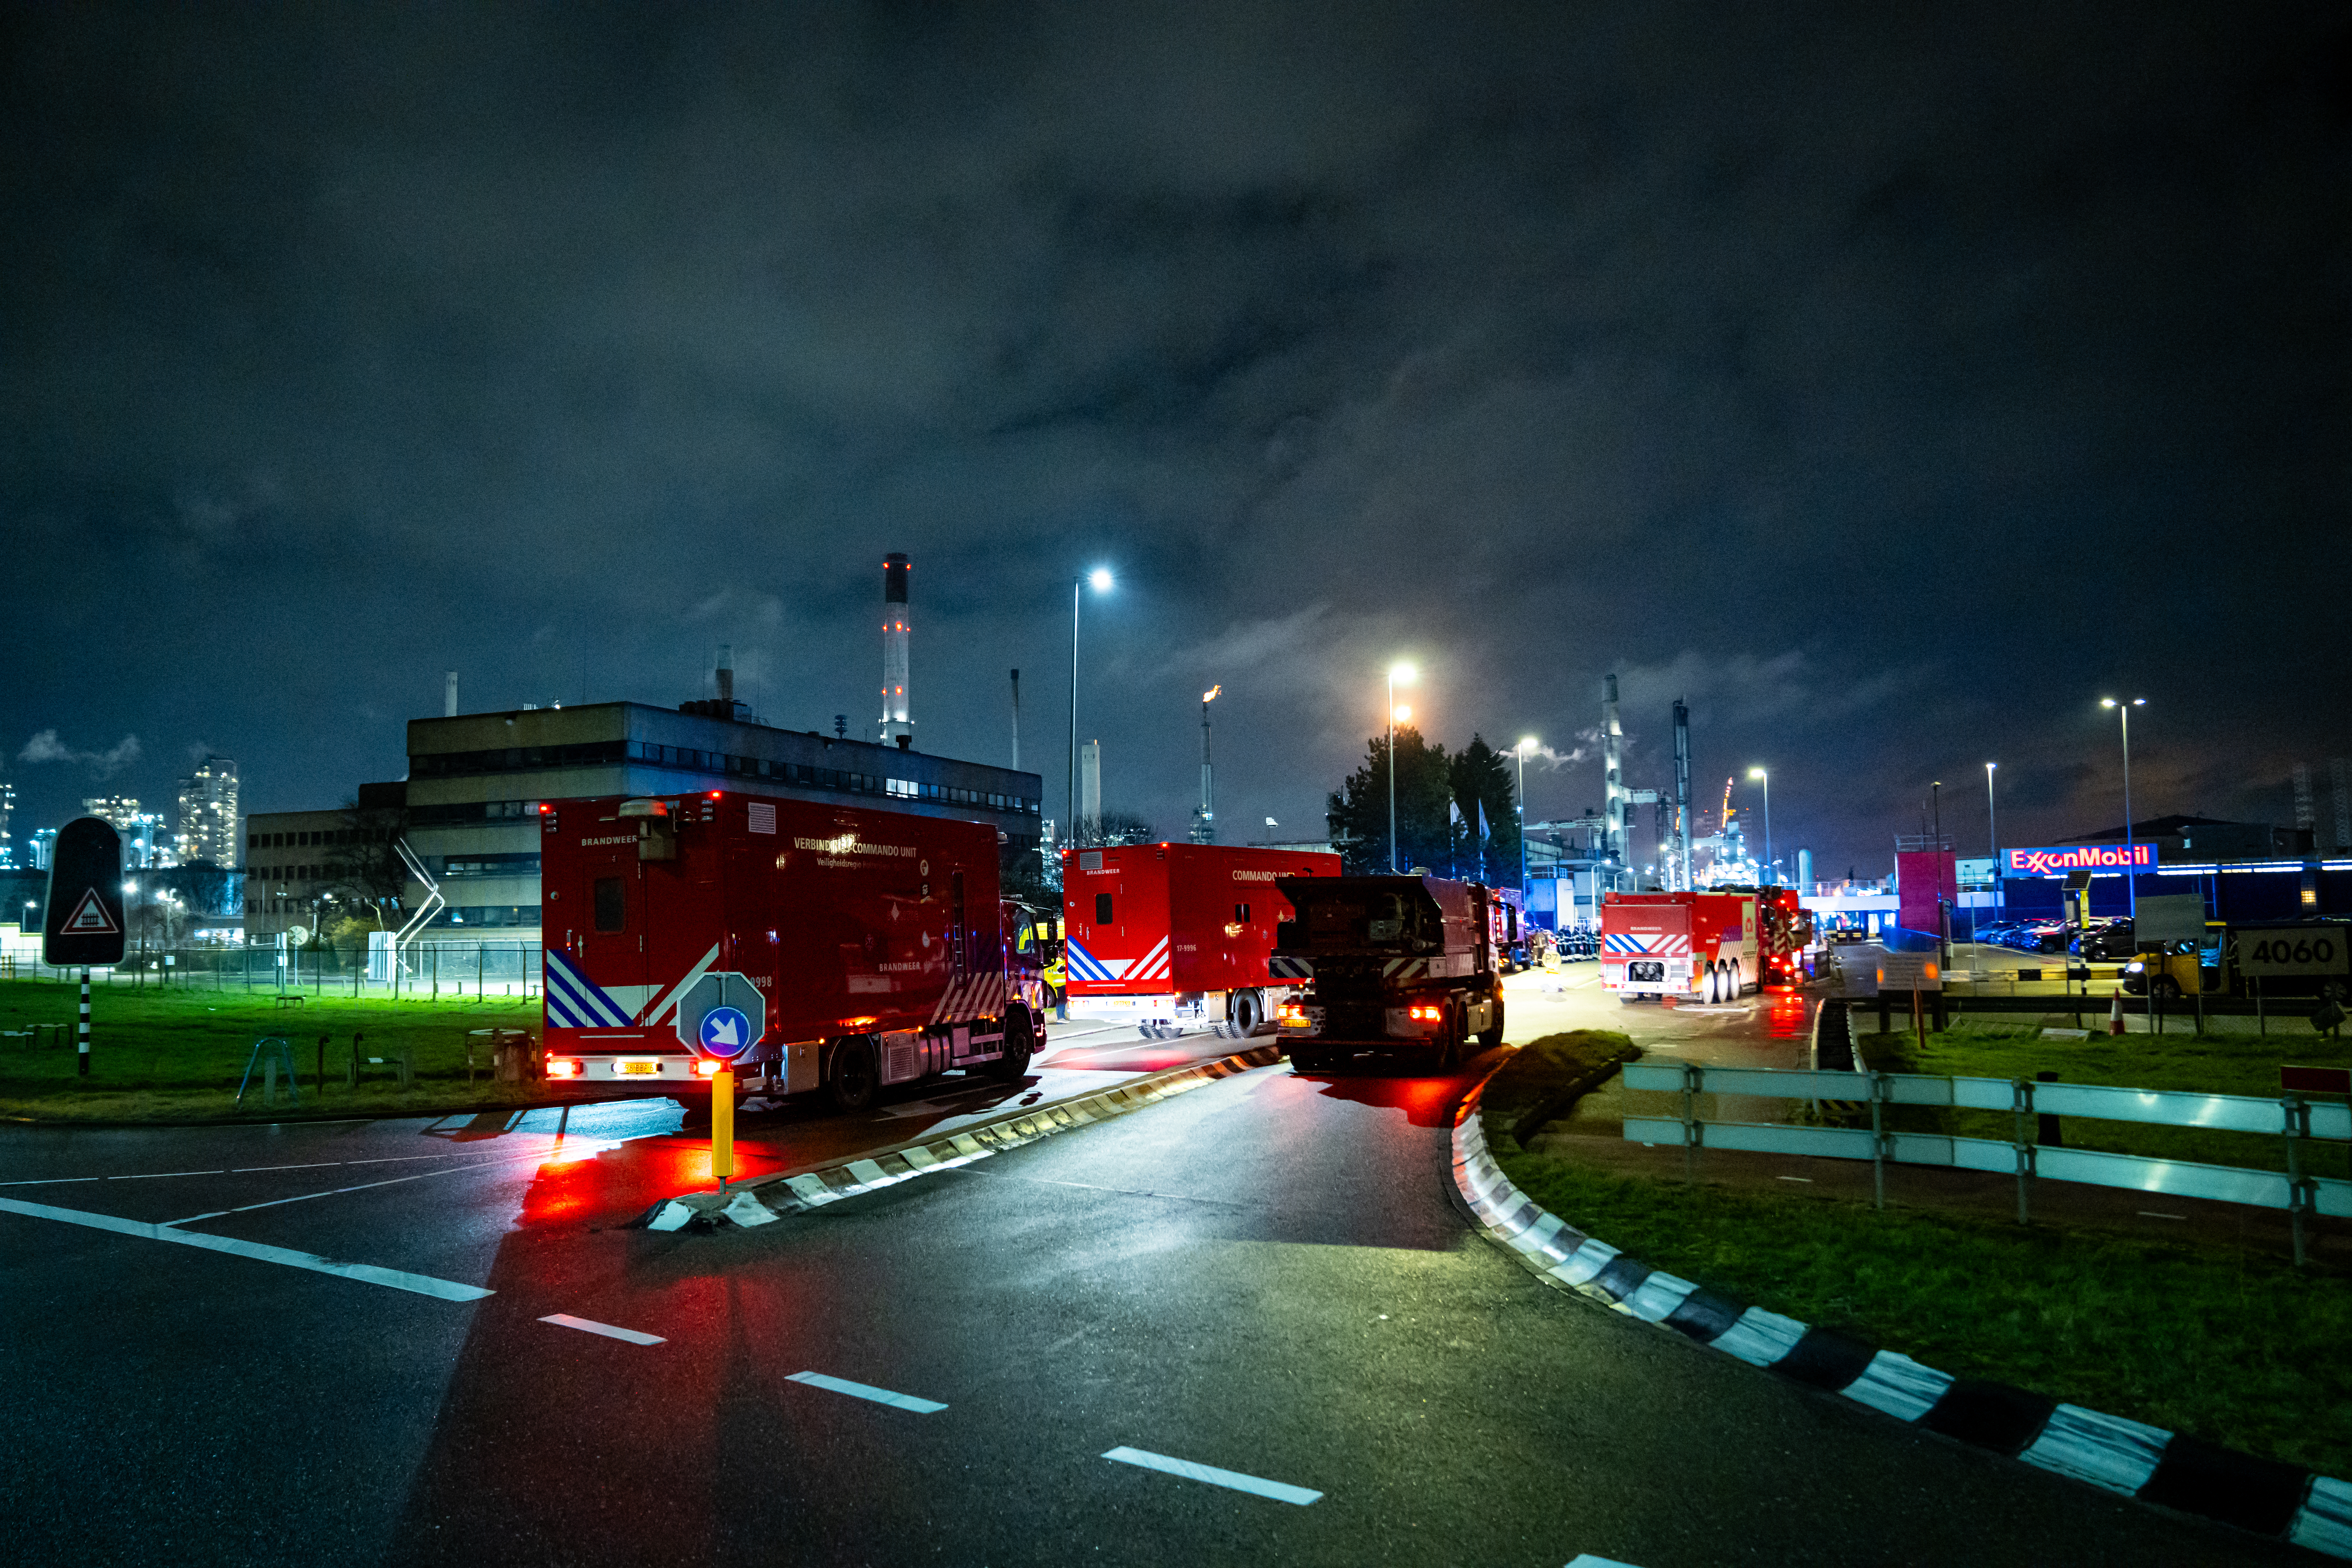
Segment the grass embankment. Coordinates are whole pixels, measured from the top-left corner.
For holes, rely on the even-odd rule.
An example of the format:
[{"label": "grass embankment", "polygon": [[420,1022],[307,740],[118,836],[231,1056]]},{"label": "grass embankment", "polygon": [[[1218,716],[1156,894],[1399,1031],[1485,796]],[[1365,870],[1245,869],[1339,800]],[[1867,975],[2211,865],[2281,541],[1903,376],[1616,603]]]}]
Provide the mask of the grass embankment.
[{"label": "grass embankment", "polygon": [[[2054,1070],[2064,1082],[2247,1096],[2274,1100],[2280,1095],[2280,1065],[2352,1066],[2352,1041],[2306,1036],[2265,1039],[2258,1037],[2169,1035],[2095,1036],[2084,1041],[2039,1039],[2038,1026],[1965,1020],[1954,1029],[1927,1035],[1924,1047],[1911,1033],[1857,1037],[1857,1046],[1868,1065],[1880,1070],[2016,1079]],[[2060,1120],[2066,1146],[2140,1156],[2274,1170],[2285,1169],[2284,1141],[2273,1136],[2067,1117]],[[1889,1113],[1900,1130],[2004,1140],[2015,1136],[2011,1117],[2005,1113],[1899,1106]],[[2338,1145],[2305,1145],[2302,1163],[2306,1174],[2342,1177],[2352,1173],[2352,1152]]]},{"label": "grass embankment", "polygon": [[[492,1037],[471,1030],[541,1030],[541,1004],[535,999],[493,997],[436,1002],[311,995],[298,1008],[278,1008],[269,995],[194,988],[97,988],[93,993],[91,1077],[79,1078],[73,1037],[79,990],[73,984],[22,979],[0,984],[0,1028],[19,1037],[0,1039],[0,1116],[65,1121],[175,1121],[265,1118],[258,1068],[240,1112],[233,1100],[257,1039],[273,1035],[288,1040],[302,1089],[299,1113],[375,1114],[496,1108],[564,1097],[543,1083],[499,1084],[489,1081]],[[22,1037],[35,1025],[64,1024],[64,1048]],[[413,1088],[402,1089],[391,1063],[406,1051],[414,1066]],[[347,1087],[354,1034],[361,1036],[361,1086]],[[325,1094],[316,1091],[320,1036],[327,1035]],[[289,1109],[282,1085],[277,1113]],[[468,1049],[475,1063],[468,1085]]]},{"label": "grass embankment", "polygon": [[[2340,1352],[2352,1329],[2352,1280],[2236,1250],[2200,1250],[2041,1225],[2029,1228],[1928,1212],[1893,1210],[1807,1194],[1758,1195],[1673,1179],[1619,1175],[1578,1163],[1572,1154],[1520,1150],[1508,1132],[1551,1070],[1528,1049],[1491,1081],[1485,1110],[1488,1144],[1511,1181],[1553,1214],[1648,1263],[1739,1301],[1855,1334],[1954,1374],[1986,1377],[2342,1477],[2352,1474],[2352,1374]],[[2074,1060],[2014,1065],[2057,1068],[2076,1081],[2136,1081],[2146,1087],[2192,1087],[2188,1082],[2151,1082],[2145,1058],[2117,1062],[2113,1079],[2092,1078],[2079,1050]],[[1988,1057],[1931,1057],[1934,1071],[1994,1072]]]},{"label": "grass embankment", "polygon": [[1580,1094],[1607,1079],[1618,1063],[1641,1055],[1627,1035],[1616,1031],[1578,1030],[1545,1036],[1518,1047],[1488,1085],[1481,1105],[1489,1125],[1505,1134],[1522,1128],[1531,1136],[1538,1124],[1564,1117]]}]

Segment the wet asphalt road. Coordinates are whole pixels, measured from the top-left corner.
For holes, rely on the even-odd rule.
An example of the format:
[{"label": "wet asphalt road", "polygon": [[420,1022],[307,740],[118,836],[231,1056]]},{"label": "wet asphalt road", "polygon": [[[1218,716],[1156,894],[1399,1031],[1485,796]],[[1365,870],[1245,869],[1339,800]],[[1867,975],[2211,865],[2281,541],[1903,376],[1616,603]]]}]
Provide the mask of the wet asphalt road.
[{"label": "wet asphalt road", "polygon": [[[11,1459],[15,1559],[141,1563],[1561,1563],[1587,1552],[1636,1564],[2289,1562],[2298,1556],[1941,1441],[1549,1289],[1468,1227],[1446,1186],[1448,1113],[1466,1082],[1382,1069],[1338,1079],[1274,1067],[1227,1079],[1130,1115],[752,1231],[660,1235],[623,1226],[655,1199],[700,1181],[708,1153],[663,1101],[472,1121],[7,1134],[0,1147],[0,1201],[163,1224],[246,1247],[226,1253],[15,1209],[0,1213],[0,1334],[11,1350],[0,1439]],[[744,1119],[772,1161],[914,1137],[970,1108],[935,1087],[927,1108],[845,1128],[810,1110]],[[1670,1049],[1778,1052],[1769,997],[1746,1015],[1638,1020]],[[1513,1037],[1618,1013],[1570,989],[1513,1008]],[[361,1279],[291,1265],[272,1247],[399,1271]],[[1226,1471],[1223,1485],[1152,1467],[1153,1458]]]}]

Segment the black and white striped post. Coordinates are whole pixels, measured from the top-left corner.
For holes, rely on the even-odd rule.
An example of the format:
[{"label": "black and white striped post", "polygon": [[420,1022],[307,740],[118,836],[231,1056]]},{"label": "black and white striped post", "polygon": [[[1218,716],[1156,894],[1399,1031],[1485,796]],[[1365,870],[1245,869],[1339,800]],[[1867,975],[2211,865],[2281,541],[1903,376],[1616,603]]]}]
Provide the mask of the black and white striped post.
[{"label": "black and white striped post", "polygon": [[85,966],[80,973],[79,1016],[77,1028],[78,1076],[85,1079],[89,1076],[91,1002],[90,994],[90,970]]}]

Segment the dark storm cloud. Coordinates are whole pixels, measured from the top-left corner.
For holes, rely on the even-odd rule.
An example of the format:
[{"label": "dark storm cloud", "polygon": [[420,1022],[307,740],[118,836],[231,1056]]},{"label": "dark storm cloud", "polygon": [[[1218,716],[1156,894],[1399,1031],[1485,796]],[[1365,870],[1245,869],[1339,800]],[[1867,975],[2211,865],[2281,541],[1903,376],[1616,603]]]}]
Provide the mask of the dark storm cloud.
[{"label": "dark storm cloud", "polygon": [[[469,705],[694,695],[722,641],[761,710],[796,728],[871,723],[878,555],[916,554],[916,728],[926,749],[1002,760],[1009,666],[1024,669],[1025,747],[1058,816],[1071,577],[1099,560],[1122,584],[1086,607],[1081,728],[1106,740],[1110,801],[1180,832],[1191,795],[1198,691],[1217,680],[1222,815],[1306,825],[1381,717],[1381,671],[1412,656],[1430,732],[1578,750],[1606,669],[1622,673],[1637,782],[1663,782],[1666,702],[1690,698],[1702,777],[1774,765],[1776,837],[1874,864],[1929,781],[2002,760],[2021,835],[2084,830],[2113,818],[2112,735],[2094,700],[2120,680],[2153,698],[2134,772],[2141,808],[2280,815],[2288,763],[2347,748],[2342,661],[2294,657],[2336,620],[2344,555],[2347,104],[2342,27],[2326,8],[1968,7],[1918,19],[1865,8],[1185,6],[18,11],[8,23],[0,495],[20,564],[5,602],[23,660],[6,701],[17,733],[144,733],[163,759],[199,732],[245,761],[257,805],[317,805],[399,769],[400,720],[436,710],[440,669],[459,668]],[[1598,799],[1590,759],[1529,775],[1539,815]]]}]

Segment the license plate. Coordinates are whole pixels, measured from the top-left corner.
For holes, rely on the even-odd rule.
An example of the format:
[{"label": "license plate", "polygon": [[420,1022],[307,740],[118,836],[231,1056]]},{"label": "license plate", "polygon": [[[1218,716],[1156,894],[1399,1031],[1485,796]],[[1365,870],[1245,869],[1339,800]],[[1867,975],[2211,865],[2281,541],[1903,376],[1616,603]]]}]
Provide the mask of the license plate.
[{"label": "license plate", "polygon": [[625,1061],[616,1064],[616,1073],[623,1076],[645,1076],[658,1075],[661,1069],[660,1063],[650,1061]]}]

